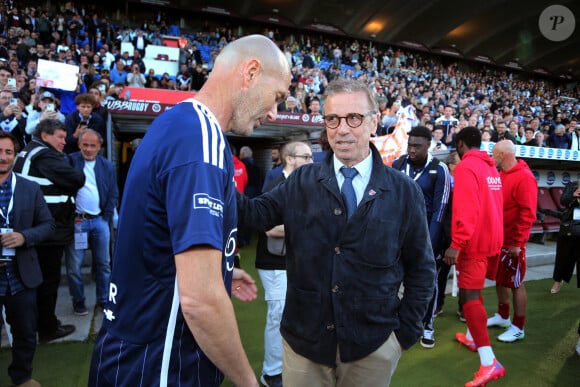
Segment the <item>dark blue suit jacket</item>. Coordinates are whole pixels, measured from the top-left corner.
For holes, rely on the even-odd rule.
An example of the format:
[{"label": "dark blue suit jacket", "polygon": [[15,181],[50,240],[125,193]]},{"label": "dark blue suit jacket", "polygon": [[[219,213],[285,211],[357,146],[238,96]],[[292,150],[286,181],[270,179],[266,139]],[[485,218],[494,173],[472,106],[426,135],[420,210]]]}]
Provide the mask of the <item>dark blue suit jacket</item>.
[{"label": "dark blue suit jacket", "polygon": [[[114,210],[117,204],[119,194],[117,184],[115,167],[112,163],[102,156],[97,156],[95,167],[95,174],[99,196],[99,206],[101,210],[101,215],[106,221],[111,222],[113,218]],[[82,171],[84,168],[85,161],[80,151],[70,154],[69,156],[72,162],[73,167]]]},{"label": "dark blue suit jacket", "polygon": [[[240,224],[264,231],[284,223],[286,246],[286,264],[288,283],[285,307],[280,329],[283,337],[295,352],[317,363],[335,365],[338,349],[343,362],[348,362],[364,358],[381,346],[393,331],[402,347],[406,350],[419,339],[423,330],[422,320],[432,295],[435,282],[435,264],[428,231],[423,195],[418,185],[407,176],[384,165],[376,148],[371,144],[373,164],[370,180],[363,197],[352,217],[348,220],[334,170],[332,153],[322,162],[302,166],[293,172],[283,184],[252,200],[242,195],[237,195]],[[400,301],[398,293],[402,281],[406,287],[404,296]]]},{"label": "dark blue suit jacket", "polygon": [[55,230],[55,224],[50,211],[44,199],[40,186],[36,183],[17,176],[15,189],[13,193],[14,201],[10,225],[14,231],[22,233],[25,238],[25,244],[16,249],[16,260],[21,279],[24,285],[29,288],[34,288],[42,283],[42,275],[35,246],[39,243],[49,238]]}]

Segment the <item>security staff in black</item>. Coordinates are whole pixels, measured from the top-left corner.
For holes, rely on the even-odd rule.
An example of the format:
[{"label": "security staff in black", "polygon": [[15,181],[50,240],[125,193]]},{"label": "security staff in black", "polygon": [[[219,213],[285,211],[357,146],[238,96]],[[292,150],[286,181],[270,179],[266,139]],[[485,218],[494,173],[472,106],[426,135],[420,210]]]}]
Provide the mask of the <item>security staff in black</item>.
[{"label": "security staff in black", "polygon": [[61,261],[65,246],[73,241],[74,235],[74,222],[75,208],[74,199],[77,192],[85,183],[85,177],[82,171],[73,168],[63,150],[66,143],[66,129],[59,120],[47,119],[40,122],[33,133],[33,139],[19,154],[15,162],[14,171],[19,175],[40,185],[46,202],[55,221],[56,229],[52,237],[36,247],[44,281],[37,289],[38,325],[39,342],[43,343],[68,335],[76,330],[74,325],[62,325],[55,315],[55,310],[60,279]]}]

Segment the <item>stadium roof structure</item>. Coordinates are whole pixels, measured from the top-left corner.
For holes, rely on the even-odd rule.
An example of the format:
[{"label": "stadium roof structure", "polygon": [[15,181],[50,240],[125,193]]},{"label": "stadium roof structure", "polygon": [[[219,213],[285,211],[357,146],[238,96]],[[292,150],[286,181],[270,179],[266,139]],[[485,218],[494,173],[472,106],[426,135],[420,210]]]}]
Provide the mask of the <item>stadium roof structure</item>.
[{"label": "stadium roof structure", "polygon": [[[345,0],[212,0],[198,3],[193,7],[202,12],[232,16],[285,27],[293,27],[410,48],[448,56],[469,59],[485,63],[576,80],[580,78],[580,1],[576,0],[496,0],[476,1],[454,0],[365,0],[361,1]],[[172,0],[173,4],[180,8],[192,10],[192,3],[186,0]]]}]

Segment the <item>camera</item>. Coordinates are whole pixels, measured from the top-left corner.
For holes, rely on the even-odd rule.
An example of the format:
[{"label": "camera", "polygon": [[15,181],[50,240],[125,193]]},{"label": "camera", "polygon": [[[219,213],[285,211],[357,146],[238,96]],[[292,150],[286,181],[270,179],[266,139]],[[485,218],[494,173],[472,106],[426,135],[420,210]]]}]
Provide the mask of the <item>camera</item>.
[{"label": "camera", "polygon": [[18,104],[18,99],[16,98],[10,98],[10,105],[12,105],[17,106]]},{"label": "camera", "polygon": [[10,86],[16,87],[16,79],[14,78],[9,78],[7,81],[7,85]]},{"label": "camera", "polygon": [[55,109],[54,103],[47,103],[46,108],[47,111],[54,111]]},{"label": "camera", "polygon": [[80,120],[79,126],[86,126],[88,125],[88,121],[83,121],[85,120],[81,121]]}]

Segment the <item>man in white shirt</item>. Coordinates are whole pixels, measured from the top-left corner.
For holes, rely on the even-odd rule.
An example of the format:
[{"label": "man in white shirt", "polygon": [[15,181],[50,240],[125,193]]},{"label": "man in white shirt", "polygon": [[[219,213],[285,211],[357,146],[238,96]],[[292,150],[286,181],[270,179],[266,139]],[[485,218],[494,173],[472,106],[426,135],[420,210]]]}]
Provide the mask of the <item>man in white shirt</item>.
[{"label": "man in white shirt", "polygon": [[86,306],[81,268],[86,249],[90,247],[95,268],[96,292],[96,298],[99,305],[104,304],[108,298],[110,274],[110,227],[118,197],[118,192],[115,169],[112,163],[99,154],[103,141],[101,136],[98,132],[91,129],[86,129],[79,134],[78,144],[81,151],[70,154],[74,168],[83,170],[86,178],[84,186],[79,190],[76,196],[75,237],[73,242],[68,245],[65,251],[67,272],[70,293],[73,300],[73,308],[76,315],[87,315],[88,311]]}]

